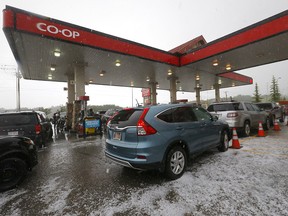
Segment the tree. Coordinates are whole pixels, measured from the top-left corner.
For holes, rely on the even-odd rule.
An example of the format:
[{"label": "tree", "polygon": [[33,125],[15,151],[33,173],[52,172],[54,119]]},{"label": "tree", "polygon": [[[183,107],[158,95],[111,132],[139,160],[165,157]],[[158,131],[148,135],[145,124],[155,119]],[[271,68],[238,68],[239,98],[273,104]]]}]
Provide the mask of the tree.
[{"label": "tree", "polygon": [[252,95],[254,95],[253,100],[254,98],[254,102],[261,102],[262,99],[260,94],[259,93],[258,85],[256,82],[255,87],[255,93]]},{"label": "tree", "polygon": [[280,99],[281,94],[280,93],[279,91],[278,80],[277,81],[273,75],[272,79],[272,83],[270,87],[270,100],[274,102],[278,102]]}]

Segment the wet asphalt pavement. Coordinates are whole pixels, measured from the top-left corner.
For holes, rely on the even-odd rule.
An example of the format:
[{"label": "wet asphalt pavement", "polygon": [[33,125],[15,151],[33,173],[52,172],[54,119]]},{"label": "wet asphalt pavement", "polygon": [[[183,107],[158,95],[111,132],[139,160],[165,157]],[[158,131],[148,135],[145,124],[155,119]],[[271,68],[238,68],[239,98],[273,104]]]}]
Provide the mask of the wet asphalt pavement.
[{"label": "wet asphalt pavement", "polygon": [[[48,144],[46,149],[39,150],[38,155],[38,159],[39,163],[27,177],[20,187],[11,191],[5,192],[13,196],[13,194],[21,195],[21,199],[15,195],[15,200],[11,199],[12,200],[1,207],[0,215],[31,215],[39,215],[39,213],[47,215],[53,215],[57,212],[59,208],[65,208],[62,214],[73,215],[88,215],[91,211],[96,209],[105,202],[109,202],[109,199],[121,194],[121,199],[125,199],[125,194],[129,194],[131,189],[135,189],[161,183],[166,180],[161,174],[155,171],[141,172],[116,165],[106,160],[104,153],[105,143],[105,136],[98,135],[89,137],[85,139],[71,136],[67,140],[62,133],[54,142]],[[12,212],[16,206],[19,212]],[[68,199],[68,203],[64,203],[64,199]]]},{"label": "wet asphalt pavement", "polygon": [[[63,133],[52,142],[48,144],[46,149],[39,150],[38,154],[39,158],[39,164],[28,175],[24,182],[17,188],[0,194],[0,215],[73,215],[150,215],[145,213],[140,213],[141,209],[126,208],[130,210],[119,210],[110,214],[108,209],[105,214],[97,211],[105,206],[109,209],[109,203],[112,199],[117,202],[114,206],[120,205],[130,200],[132,195],[136,193],[141,202],[141,192],[159,185],[168,185],[167,193],[165,199],[168,203],[181,203],[181,198],[179,201],[179,195],[170,190],[168,186],[178,187],[176,183],[170,182],[166,179],[158,171],[141,172],[122,167],[112,163],[105,158],[105,136],[92,136],[85,139],[70,135],[65,136]],[[206,164],[206,166],[225,157],[212,151],[203,154],[199,159],[196,159],[196,164],[188,167],[187,172],[191,172],[188,177],[192,174],[194,177],[198,175],[197,167]],[[285,130],[281,132],[282,140],[288,140],[288,126],[282,126]],[[153,209],[160,209],[159,204],[162,200],[155,198]],[[280,134],[270,129],[269,136],[277,138]],[[219,166],[224,165],[221,161]],[[187,216],[195,214],[184,214]],[[207,162],[201,162],[202,159]]]}]

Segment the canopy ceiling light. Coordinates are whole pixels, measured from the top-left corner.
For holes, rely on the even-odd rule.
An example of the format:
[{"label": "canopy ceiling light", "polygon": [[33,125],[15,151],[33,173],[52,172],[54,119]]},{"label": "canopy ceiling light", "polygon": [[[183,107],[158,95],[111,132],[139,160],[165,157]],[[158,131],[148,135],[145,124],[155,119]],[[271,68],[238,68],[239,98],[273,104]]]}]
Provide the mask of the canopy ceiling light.
[{"label": "canopy ceiling light", "polygon": [[105,75],[106,71],[102,70],[100,70],[102,71],[98,74],[102,77]]},{"label": "canopy ceiling light", "polygon": [[217,60],[214,60],[212,64],[214,66],[218,66],[219,64]]},{"label": "canopy ceiling light", "polygon": [[173,73],[171,69],[169,69],[167,74],[168,74],[170,77]]},{"label": "canopy ceiling light", "polygon": [[48,77],[49,80],[52,80],[52,74],[49,74]]},{"label": "canopy ceiling light", "polygon": [[156,84],[156,88],[159,89],[160,87],[159,83],[158,82],[154,83]]},{"label": "canopy ceiling light", "polygon": [[226,65],[226,70],[229,71],[227,70],[231,70],[231,65],[229,64]]},{"label": "canopy ceiling light", "polygon": [[118,67],[122,65],[121,64],[120,60],[116,60],[115,65],[116,66]]},{"label": "canopy ceiling light", "polygon": [[200,80],[200,75],[197,74],[195,77],[195,80],[198,81]]},{"label": "canopy ceiling light", "polygon": [[54,65],[52,64],[50,68],[51,71],[55,71],[56,69],[56,65]]},{"label": "canopy ceiling light", "polygon": [[147,83],[148,82],[150,81],[150,77],[148,75],[146,78]]},{"label": "canopy ceiling light", "polygon": [[56,57],[60,57],[61,56],[61,52],[57,50],[54,51],[54,56]]}]

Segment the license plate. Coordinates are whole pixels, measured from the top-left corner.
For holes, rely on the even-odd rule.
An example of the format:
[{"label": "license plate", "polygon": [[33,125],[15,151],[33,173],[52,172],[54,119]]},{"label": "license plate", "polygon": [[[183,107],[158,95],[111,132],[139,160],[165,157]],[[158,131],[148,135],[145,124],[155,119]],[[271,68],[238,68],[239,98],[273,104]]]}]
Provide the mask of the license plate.
[{"label": "license plate", "polygon": [[8,132],[8,135],[16,136],[15,135],[17,136],[18,135],[18,131],[10,131],[12,132]]},{"label": "license plate", "polygon": [[114,132],[113,135],[113,139],[117,140],[121,140],[121,133],[119,132]]}]

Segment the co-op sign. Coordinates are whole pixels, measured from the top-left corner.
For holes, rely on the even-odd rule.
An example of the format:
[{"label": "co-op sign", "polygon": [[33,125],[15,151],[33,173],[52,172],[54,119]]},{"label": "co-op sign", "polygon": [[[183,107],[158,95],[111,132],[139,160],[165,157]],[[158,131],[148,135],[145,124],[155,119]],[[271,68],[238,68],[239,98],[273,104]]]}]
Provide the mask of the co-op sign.
[{"label": "co-op sign", "polygon": [[67,29],[61,29],[58,27],[54,25],[48,25],[45,23],[41,23],[43,22],[36,24],[38,30],[45,32],[50,32],[48,33],[54,34],[56,35],[61,34],[65,37],[70,38],[75,38],[80,36],[80,33],[78,31],[74,31]]}]

